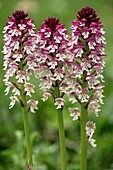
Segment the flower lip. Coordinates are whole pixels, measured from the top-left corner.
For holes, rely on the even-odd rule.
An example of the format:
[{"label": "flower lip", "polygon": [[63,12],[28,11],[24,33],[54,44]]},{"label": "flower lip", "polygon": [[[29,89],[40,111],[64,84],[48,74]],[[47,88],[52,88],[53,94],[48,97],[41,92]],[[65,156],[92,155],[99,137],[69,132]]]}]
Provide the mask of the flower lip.
[{"label": "flower lip", "polygon": [[83,9],[79,11],[77,15],[78,20],[80,21],[84,19],[86,19],[86,20],[88,23],[95,22],[97,23],[99,20],[99,19],[96,14],[94,10],[92,10],[94,9],[89,7],[89,6],[84,7],[86,8],[81,8]]},{"label": "flower lip", "polygon": [[13,13],[13,17],[18,21],[25,19],[28,15],[28,13],[25,13],[25,12],[21,10],[17,10]]}]

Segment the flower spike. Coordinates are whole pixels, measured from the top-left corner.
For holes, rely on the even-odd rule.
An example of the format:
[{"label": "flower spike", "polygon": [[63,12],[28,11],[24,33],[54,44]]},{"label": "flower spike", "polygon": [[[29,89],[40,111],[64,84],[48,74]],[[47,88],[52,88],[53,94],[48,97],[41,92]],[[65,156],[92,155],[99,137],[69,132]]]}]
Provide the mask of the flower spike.
[{"label": "flower spike", "polygon": [[9,17],[9,21],[7,22],[3,32],[5,33],[4,38],[4,48],[3,46],[4,62],[5,77],[4,82],[7,87],[5,91],[7,95],[8,94],[10,89],[12,89],[13,96],[9,98],[11,99],[10,107],[11,109],[14,105],[16,101],[18,102],[22,100],[18,97],[21,96],[21,87],[23,83],[24,85],[25,93],[27,96],[31,96],[31,93],[34,93],[34,85],[30,83],[29,84],[30,77],[32,74],[31,70],[34,70],[35,63],[36,59],[35,56],[35,52],[36,44],[35,46],[36,36],[34,30],[35,32],[35,27],[32,19],[28,18],[28,14],[23,11],[19,10],[18,10],[13,13],[13,17]]}]

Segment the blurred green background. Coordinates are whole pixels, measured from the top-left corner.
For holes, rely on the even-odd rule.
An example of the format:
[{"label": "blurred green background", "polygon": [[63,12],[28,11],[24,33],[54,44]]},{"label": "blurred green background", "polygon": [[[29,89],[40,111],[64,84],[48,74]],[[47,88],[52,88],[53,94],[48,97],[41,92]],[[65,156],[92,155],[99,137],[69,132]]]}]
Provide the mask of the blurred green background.
[{"label": "blurred green background", "polygon": [[[100,113],[100,117],[96,118],[92,114],[91,119],[96,122],[97,128],[94,137],[97,143],[97,148],[95,149],[88,145],[88,170],[113,170],[113,64],[112,60],[113,56],[113,0],[18,0],[0,0],[0,48],[2,52],[3,42],[2,43],[3,36],[2,31],[6,21],[8,20],[8,16],[11,16],[13,12],[17,9],[22,9],[29,12],[29,17],[35,20],[35,24],[37,29],[39,28],[41,23],[49,16],[55,16],[60,19],[62,23],[66,24],[66,28],[69,30],[72,21],[79,10],[85,6],[89,6],[95,9],[103,24],[106,32],[106,52],[107,56],[105,60],[106,61],[106,65],[104,73],[105,80],[104,99],[104,104]],[[4,96],[4,91],[5,87],[3,81],[3,54],[1,54],[0,63],[0,170],[21,170],[25,169],[26,163],[26,152],[23,129],[23,123],[21,111],[20,107],[17,105],[11,110],[8,109],[9,101],[9,96]],[[35,96],[39,101],[39,107],[38,111],[34,114],[29,115],[31,134],[33,146],[34,162],[34,170],[60,170],[60,163],[58,134],[57,123],[57,117],[55,112],[55,108],[51,99],[44,103],[40,100],[42,93],[38,92]],[[68,166],[68,170],[79,170],[79,164],[80,158],[79,149],[80,145],[79,130],[79,126],[78,122],[72,121],[67,108],[71,103],[66,103],[64,111],[65,123],[66,138],[67,152]],[[37,89],[38,87],[38,82],[35,82]]]}]

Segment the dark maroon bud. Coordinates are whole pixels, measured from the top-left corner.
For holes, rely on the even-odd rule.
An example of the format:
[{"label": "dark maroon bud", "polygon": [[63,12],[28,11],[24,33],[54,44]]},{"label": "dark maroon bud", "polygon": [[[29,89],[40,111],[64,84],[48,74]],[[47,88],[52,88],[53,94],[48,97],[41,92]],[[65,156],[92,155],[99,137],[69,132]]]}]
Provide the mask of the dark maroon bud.
[{"label": "dark maroon bud", "polygon": [[14,12],[13,15],[14,18],[19,21],[20,20],[21,20],[25,19],[28,15],[28,13],[25,13],[25,12],[21,10],[18,10]]},{"label": "dark maroon bud", "polygon": [[94,10],[93,9],[93,8],[88,7],[87,5],[86,7],[79,11],[77,15],[78,20],[80,21],[84,19],[86,19],[88,25],[89,24],[92,22],[96,22],[96,24],[99,20],[99,19],[96,14]]},{"label": "dark maroon bud", "polygon": [[47,27],[52,28],[50,29],[54,31],[57,25],[61,24],[58,18],[57,20],[55,17],[50,17],[45,20],[45,25],[46,23]]}]

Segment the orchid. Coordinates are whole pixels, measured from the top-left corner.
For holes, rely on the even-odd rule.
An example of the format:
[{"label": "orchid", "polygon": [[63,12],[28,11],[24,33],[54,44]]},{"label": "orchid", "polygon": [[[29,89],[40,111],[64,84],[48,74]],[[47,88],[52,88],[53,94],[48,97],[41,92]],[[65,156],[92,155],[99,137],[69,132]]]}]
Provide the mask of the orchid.
[{"label": "orchid", "polygon": [[100,108],[101,108],[101,104],[103,104],[103,96],[104,98],[103,92],[104,84],[103,86],[104,78],[102,74],[104,70],[105,65],[104,58],[106,57],[105,50],[105,44],[106,44],[104,36],[105,32],[103,30],[103,26],[100,20],[93,9],[87,6],[86,7],[80,10],[77,15],[77,20],[73,20],[72,22],[71,31],[72,32],[68,43],[68,48],[70,52],[70,56],[69,54],[67,59],[68,63],[66,67],[69,76],[69,74],[74,77],[73,81],[70,81],[70,87],[68,90],[68,95],[69,99],[72,103],[73,104],[77,102],[80,104],[81,109],[79,108],[69,108],[70,114],[73,118],[73,120],[78,120],[80,121],[81,131],[81,170],[86,170],[87,168],[87,140],[94,147],[96,147],[95,141],[92,137],[93,134],[96,128],[96,127],[95,123],[88,121],[88,113],[94,113],[94,115],[99,116]]},{"label": "orchid", "polygon": [[5,75],[4,82],[6,86],[7,86],[5,92],[7,96],[11,90],[12,94],[10,97],[11,103],[10,101],[9,107],[10,109],[14,106],[16,102],[19,102],[23,112],[24,126],[26,140],[27,148],[28,160],[28,164],[29,170],[32,170],[32,164],[33,166],[32,157],[31,144],[30,139],[30,135],[28,123],[28,111],[35,112],[36,109],[38,109],[37,105],[38,103],[39,102],[32,99],[29,99],[28,96],[32,98],[32,93],[35,93],[35,86],[31,83],[30,82],[30,78],[32,75],[32,70],[33,72],[35,66],[36,58],[35,54],[36,48],[35,42],[37,37],[35,33],[35,27],[32,19],[28,18],[28,14],[23,11],[19,10],[18,10],[13,13],[13,17],[9,17],[9,21],[7,22],[3,32],[4,34],[4,45],[3,49],[4,59],[4,67]]}]

